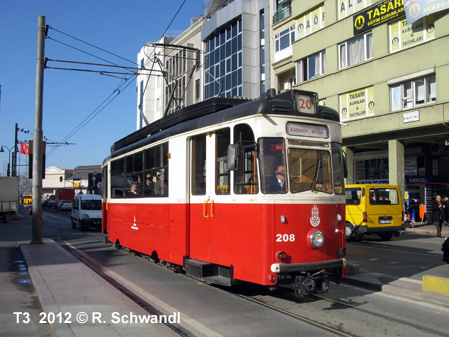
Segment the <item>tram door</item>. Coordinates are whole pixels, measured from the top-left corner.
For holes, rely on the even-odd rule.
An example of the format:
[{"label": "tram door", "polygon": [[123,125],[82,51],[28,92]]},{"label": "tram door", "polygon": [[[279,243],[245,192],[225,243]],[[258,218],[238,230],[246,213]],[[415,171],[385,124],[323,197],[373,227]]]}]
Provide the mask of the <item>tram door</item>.
[{"label": "tram door", "polygon": [[197,260],[211,262],[216,264],[227,265],[229,261],[230,238],[229,225],[231,214],[226,208],[226,204],[230,190],[229,181],[230,175],[226,165],[227,148],[230,142],[230,131],[228,127],[214,132],[193,137],[190,141],[190,257]]}]

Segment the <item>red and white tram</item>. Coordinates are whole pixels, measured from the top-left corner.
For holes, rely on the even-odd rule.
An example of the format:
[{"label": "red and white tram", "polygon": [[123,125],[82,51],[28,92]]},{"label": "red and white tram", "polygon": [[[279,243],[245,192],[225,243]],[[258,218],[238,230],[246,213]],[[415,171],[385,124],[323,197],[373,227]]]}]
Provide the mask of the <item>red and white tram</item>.
[{"label": "red and white tram", "polygon": [[339,282],[346,272],[344,166],[341,145],[341,128],[338,112],[327,107],[317,106],[317,93],[294,90],[271,97],[266,93],[256,100],[229,98],[214,98],[188,107],[153,123],[116,142],[103,166],[103,233],[108,241],[156,258],[184,269],[187,275],[215,284],[232,285],[240,280],[271,287],[286,283],[294,285],[297,296],[327,291],[330,277]]}]

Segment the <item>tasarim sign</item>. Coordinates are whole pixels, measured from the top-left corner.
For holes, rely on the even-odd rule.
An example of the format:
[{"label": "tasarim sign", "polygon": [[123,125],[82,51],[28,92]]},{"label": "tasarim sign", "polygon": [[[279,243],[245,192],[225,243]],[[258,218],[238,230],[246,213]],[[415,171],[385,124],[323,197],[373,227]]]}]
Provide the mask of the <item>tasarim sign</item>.
[{"label": "tasarim sign", "polygon": [[363,32],[371,29],[381,24],[383,24],[393,20],[405,14],[404,11],[404,0],[387,0],[379,3],[363,11],[358,14],[353,16],[353,34],[357,35]]},{"label": "tasarim sign", "polygon": [[347,121],[355,119],[363,118],[375,115],[374,91],[374,87],[371,87],[343,94],[339,96],[340,104],[340,117],[341,121]]},{"label": "tasarim sign", "polygon": [[407,0],[404,5],[405,12],[407,19],[408,24],[412,24],[423,17],[436,12],[449,9],[449,1],[441,0]]}]

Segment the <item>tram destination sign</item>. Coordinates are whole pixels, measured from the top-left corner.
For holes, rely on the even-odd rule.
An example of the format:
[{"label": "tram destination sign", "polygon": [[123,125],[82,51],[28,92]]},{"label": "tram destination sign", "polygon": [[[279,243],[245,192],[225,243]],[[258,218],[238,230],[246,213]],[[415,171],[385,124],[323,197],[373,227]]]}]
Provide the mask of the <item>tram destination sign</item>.
[{"label": "tram destination sign", "polygon": [[309,124],[301,123],[296,123],[288,122],[287,125],[287,134],[295,136],[302,136],[316,138],[328,138],[328,131],[326,126]]},{"label": "tram destination sign", "polygon": [[358,14],[353,16],[353,34],[356,35],[380,25],[393,20],[401,16],[405,15],[404,6],[404,0],[386,0],[388,1],[383,1],[363,11]]}]

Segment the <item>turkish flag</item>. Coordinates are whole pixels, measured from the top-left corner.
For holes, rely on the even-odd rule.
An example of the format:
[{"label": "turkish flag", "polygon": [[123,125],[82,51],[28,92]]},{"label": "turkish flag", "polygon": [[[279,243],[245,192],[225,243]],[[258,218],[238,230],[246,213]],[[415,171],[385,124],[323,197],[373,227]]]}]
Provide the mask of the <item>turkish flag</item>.
[{"label": "turkish flag", "polygon": [[20,142],[20,152],[21,154],[25,154],[29,156],[29,146],[22,142]]}]

